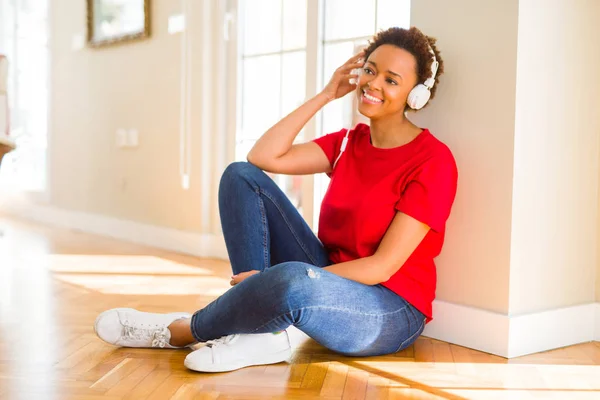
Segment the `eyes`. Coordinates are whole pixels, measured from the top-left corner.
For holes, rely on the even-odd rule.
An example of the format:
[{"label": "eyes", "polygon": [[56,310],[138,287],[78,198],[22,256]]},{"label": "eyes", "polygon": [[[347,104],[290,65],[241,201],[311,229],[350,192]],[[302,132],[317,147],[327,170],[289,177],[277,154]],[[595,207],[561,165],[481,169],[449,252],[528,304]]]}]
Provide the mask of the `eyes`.
[{"label": "eyes", "polygon": [[[369,67],[364,67],[363,69],[365,74],[370,75],[375,75],[375,72]],[[394,80],[391,78],[387,77],[385,81],[390,84],[393,85],[398,85],[398,83]]]}]

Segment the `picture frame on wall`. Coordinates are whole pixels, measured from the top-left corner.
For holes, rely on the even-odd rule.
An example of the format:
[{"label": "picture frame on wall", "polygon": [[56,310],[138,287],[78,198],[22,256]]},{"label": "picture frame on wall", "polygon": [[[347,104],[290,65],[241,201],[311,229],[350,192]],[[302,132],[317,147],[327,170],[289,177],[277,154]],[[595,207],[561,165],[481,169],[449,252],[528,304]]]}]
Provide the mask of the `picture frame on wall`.
[{"label": "picture frame on wall", "polygon": [[87,0],[87,37],[88,45],[92,47],[98,47],[124,43],[138,40],[150,37],[150,0]]}]

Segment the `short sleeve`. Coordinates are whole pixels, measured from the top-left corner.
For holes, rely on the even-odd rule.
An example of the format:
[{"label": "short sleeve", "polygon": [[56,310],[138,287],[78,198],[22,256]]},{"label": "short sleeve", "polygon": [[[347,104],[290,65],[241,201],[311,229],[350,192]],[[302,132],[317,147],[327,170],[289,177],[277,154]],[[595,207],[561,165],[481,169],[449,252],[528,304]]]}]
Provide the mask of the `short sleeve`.
[{"label": "short sleeve", "polygon": [[458,172],[454,158],[449,154],[436,156],[425,163],[416,174],[414,179],[409,182],[396,205],[396,210],[404,213],[427,225],[433,230],[438,232],[443,229],[448,218],[456,195]]},{"label": "short sleeve", "polygon": [[347,130],[348,129],[343,129],[339,131],[325,135],[313,140],[317,145],[319,145],[327,157],[329,161],[332,166],[339,153],[342,142]]}]

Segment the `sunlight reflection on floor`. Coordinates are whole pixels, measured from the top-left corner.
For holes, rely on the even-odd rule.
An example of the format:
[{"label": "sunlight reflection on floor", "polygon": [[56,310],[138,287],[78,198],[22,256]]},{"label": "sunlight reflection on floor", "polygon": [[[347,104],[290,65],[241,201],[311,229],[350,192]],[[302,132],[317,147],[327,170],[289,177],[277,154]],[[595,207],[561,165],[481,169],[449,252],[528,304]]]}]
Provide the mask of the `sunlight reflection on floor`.
[{"label": "sunlight reflection on floor", "polygon": [[154,256],[140,255],[78,255],[60,254],[47,255],[50,270],[54,272],[103,273],[163,274],[213,275],[212,271],[208,269],[200,267],[187,265]]},{"label": "sunlight reflection on floor", "polygon": [[347,364],[365,369],[373,373],[384,371],[388,375],[397,377],[401,380],[406,379],[443,390],[454,389],[458,391],[471,389],[532,390],[551,390],[594,391],[600,399],[600,365],[555,365],[533,364],[518,364],[451,362],[399,362],[395,360],[374,360],[353,360]]},{"label": "sunlight reflection on floor", "polygon": [[93,255],[47,255],[49,268],[54,278],[67,283],[80,286],[106,294],[151,295],[189,295],[218,296],[227,291],[230,287],[228,279],[215,276],[212,271],[199,267],[185,265],[153,256]]}]

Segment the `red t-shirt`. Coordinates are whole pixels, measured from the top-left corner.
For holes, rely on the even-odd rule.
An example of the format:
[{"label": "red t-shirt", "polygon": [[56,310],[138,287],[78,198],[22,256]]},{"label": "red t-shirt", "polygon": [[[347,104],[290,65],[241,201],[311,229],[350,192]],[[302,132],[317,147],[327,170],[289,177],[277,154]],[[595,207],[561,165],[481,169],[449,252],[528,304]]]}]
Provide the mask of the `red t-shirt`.
[{"label": "red t-shirt", "polygon": [[[432,318],[432,303],[435,297],[436,283],[436,271],[434,259],[441,252],[445,231],[445,224],[455,198],[457,183],[457,167],[450,149],[425,129],[412,141],[402,146],[389,149],[376,148],[370,143],[370,126],[359,124],[350,132],[347,147],[330,176],[331,180],[321,206],[318,235],[328,252],[331,262],[339,263],[374,255],[397,211],[402,212],[428,225],[431,229],[409,258],[390,279],[382,284],[401,296],[424,314],[429,322]],[[337,158],[346,129],[313,140],[323,149],[332,166]]]}]

